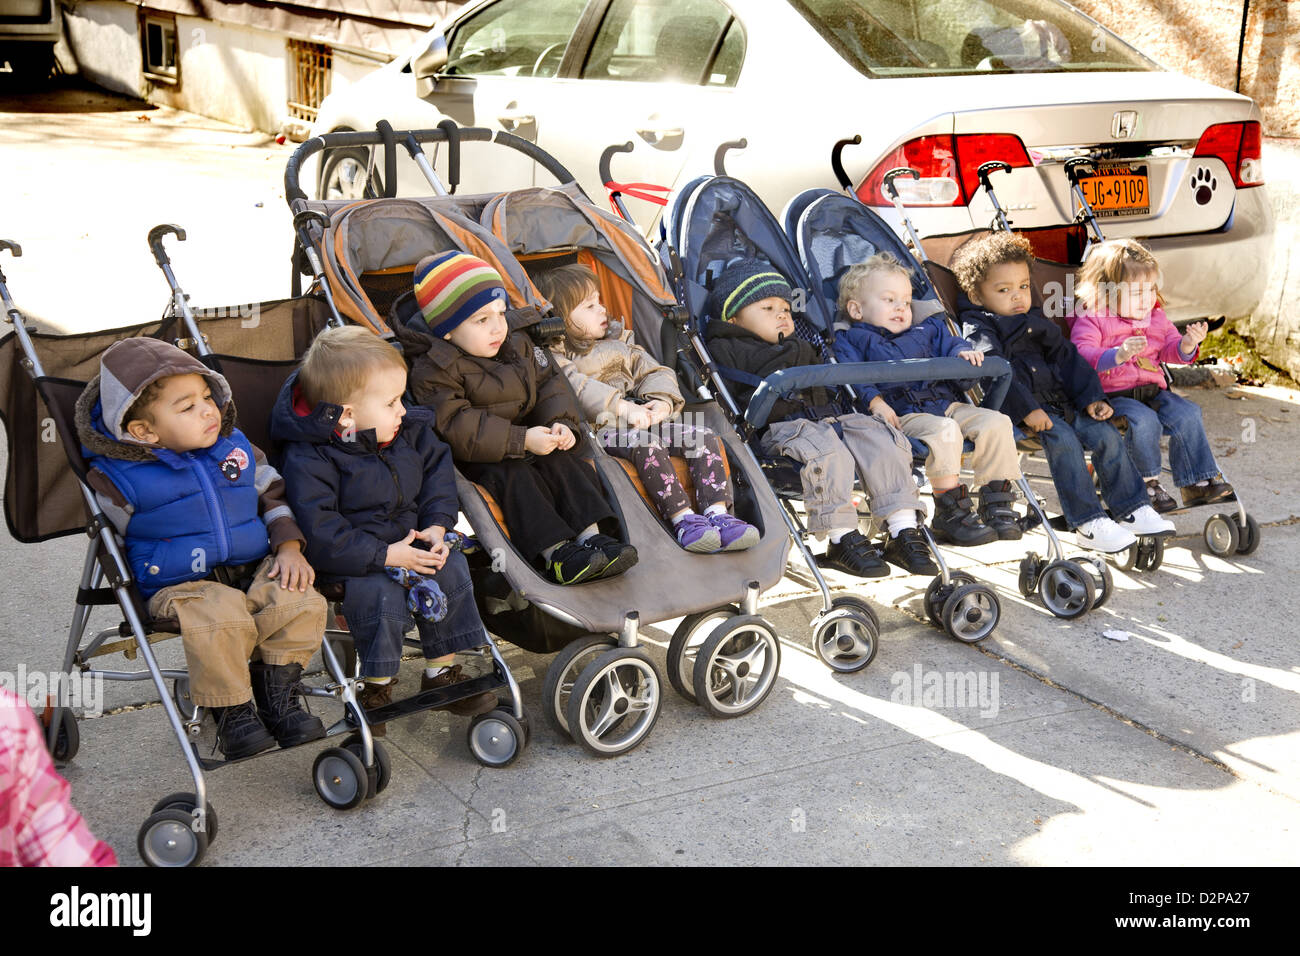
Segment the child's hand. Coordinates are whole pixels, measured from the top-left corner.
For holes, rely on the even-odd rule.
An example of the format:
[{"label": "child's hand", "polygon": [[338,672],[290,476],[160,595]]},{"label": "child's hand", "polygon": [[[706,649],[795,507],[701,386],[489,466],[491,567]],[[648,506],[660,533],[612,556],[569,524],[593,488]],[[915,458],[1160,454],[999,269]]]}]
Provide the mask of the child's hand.
[{"label": "child's hand", "polygon": [[1180,347],[1181,351],[1185,354],[1189,354],[1195,351],[1206,337],[1208,330],[1208,323],[1204,321],[1189,324],[1185,328]]},{"label": "child's hand", "polygon": [[421,574],[432,575],[436,573],[445,561],[445,555],[440,559],[431,551],[413,547],[411,543],[421,536],[414,530],[410,530],[402,541],[388,545],[384,565],[392,567],[406,568]]},{"label": "child's hand", "polygon": [[572,449],[576,443],[576,439],[571,429],[567,425],[557,422],[552,424],[550,431],[555,438],[556,442],[555,447],[562,451]]},{"label": "child's hand", "polygon": [[302,554],[300,543],[296,540],[283,542],[276,551],[275,559],[268,571],[268,577],[273,578],[279,577],[279,582],[282,589],[304,592],[314,583],[315,572]]},{"label": "child's hand", "polygon": [[668,419],[672,413],[672,405],[659,399],[655,399],[648,402],[644,407],[649,416],[649,426],[656,425]]},{"label": "child's hand", "polygon": [[1098,401],[1092,403],[1087,406],[1086,411],[1089,416],[1095,420],[1100,421],[1104,421],[1113,416],[1113,407],[1108,403],[1104,401]]},{"label": "child's hand", "polygon": [[981,367],[984,355],[985,354],[977,350],[965,350],[957,353],[957,357],[964,359],[973,365]]},{"label": "child's hand", "polygon": [[526,429],[525,442],[525,450],[537,455],[548,455],[557,448],[557,438],[552,429],[544,426],[534,426]]},{"label": "child's hand", "polygon": [[874,415],[895,428],[899,428],[899,420],[895,412],[892,408],[881,396],[877,395],[869,404],[869,411]]},{"label": "child's hand", "polygon": [[446,530],[443,526],[433,525],[426,529],[415,532],[416,538],[429,544],[429,553],[437,560],[439,570],[443,567],[451,550],[444,540]]},{"label": "child's hand", "polygon": [[1043,409],[1039,408],[1034,410],[1024,417],[1023,422],[1025,427],[1034,432],[1040,432],[1049,430],[1053,427],[1051,419]]},{"label": "child's hand", "polygon": [[1118,366],[1124,364],[1130,359],[1144,351],[1147,345],[1147,339],[1143,336],[1138,335],[1126,338],[1116,351],[1116,362]]},{"label": "child's hand", "polygon": [[627,422],[629,426],[635,429],[644,429],[651,426],[651,417],[648,407],[624,400],[620,400],[618,404],[618,415]]}]

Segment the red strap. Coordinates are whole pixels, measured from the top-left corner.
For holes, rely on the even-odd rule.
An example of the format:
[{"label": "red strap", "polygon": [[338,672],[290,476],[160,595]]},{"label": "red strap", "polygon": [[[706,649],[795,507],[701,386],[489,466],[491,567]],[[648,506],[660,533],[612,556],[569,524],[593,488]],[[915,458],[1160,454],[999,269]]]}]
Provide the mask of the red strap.
[{"label": "red strap", "polygon": [[610,193],[610,203],[616,214],[618,210],[614,201],[618,196],[624,194],[628,196],[661,205],[666,206],[668,201],[667,196],[658,196],[643,192],[640,190],[651,190],[657,192],[667,193],[671,192],[671,187],[638,182],[632,183],[620,183],[613,181],[604,182],[605,187]]}]

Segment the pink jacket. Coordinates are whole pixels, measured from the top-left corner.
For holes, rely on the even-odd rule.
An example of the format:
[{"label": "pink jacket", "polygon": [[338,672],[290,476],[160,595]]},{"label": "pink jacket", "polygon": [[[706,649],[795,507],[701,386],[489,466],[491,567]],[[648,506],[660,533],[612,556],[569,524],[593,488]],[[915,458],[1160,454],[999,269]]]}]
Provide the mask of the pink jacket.
[{"label": "pink jacket", "polygon": [[[1086,310],[1075,314],[1071,330],[1071,339],[1080,353],[1097,371],[1104,391],[1108,393],[1123,391],[1145,384],[1153,384],[1163,389],[1168,387],[1159,363],[1189,364],[1197,358],[1199,348],[1190,356],[1184,356],[1179,350],[1182,335],[1167,317],[1158,303],[1145,323],[1116,315],[1105,308],[1096,311]],[[1115,351],[1129,336],[1146,335],[1147,347],[1141,355],[1131,357],[1123,365],[1115,366]],[[1144,368],[1137,363],[1140,356],[1148,361],[1152,368]]]}]

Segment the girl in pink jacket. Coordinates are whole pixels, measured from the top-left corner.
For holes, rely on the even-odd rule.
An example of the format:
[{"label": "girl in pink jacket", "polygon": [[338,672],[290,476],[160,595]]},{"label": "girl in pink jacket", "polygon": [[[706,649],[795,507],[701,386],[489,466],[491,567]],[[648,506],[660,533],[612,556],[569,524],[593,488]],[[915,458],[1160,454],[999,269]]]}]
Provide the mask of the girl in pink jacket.
[{"label": "girl in pink jacket", "polygon": [[1146,484],[1156,510],[1163,513],[1180,507],[1158,482],[1161,465],[1160,434],[1170,435],[1170,465],[1184,507],[1224,500],[1234,495],[1231,486],[1223,480],[1206,435],[1199,406],[1170,392],[1160,363],[1187,364],[1194,362],[1209,328],[1204,321],[1189,324],[1181,334],[1166,316],[1159,302],[1160,269],[1151,252],[1132,239],[1106,241],[1092,251],[1079,273],[1071,338],[1081,354],[1096,370],[1115,413],[1128,419],[1127,444]]}]

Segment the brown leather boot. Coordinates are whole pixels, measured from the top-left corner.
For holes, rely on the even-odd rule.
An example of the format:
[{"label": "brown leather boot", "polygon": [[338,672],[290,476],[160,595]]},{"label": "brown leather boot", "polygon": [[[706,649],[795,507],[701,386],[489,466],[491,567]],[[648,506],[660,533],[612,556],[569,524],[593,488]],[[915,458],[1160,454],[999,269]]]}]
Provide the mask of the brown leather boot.
[{"label": "brown leather boot", "polygon": [[[460,716],[474,716],[491,711],[497,706],[497,698],[487,691],[480,694],[439,707],[432,710],[445,710]],[[448,667],[435,677],[430,677],[426,674],[422,674],[421,691],[445,687],[471,678],[463,674],[461,665],[456,664]]]}]

